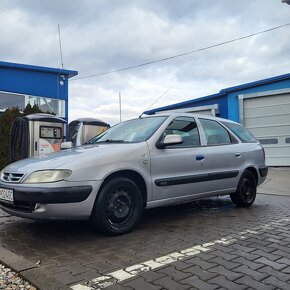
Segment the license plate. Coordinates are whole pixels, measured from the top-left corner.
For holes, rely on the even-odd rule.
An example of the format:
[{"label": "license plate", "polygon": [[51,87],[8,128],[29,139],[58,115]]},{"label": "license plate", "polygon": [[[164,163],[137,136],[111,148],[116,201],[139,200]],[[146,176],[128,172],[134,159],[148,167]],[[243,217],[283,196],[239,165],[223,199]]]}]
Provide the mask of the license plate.
[{"label": "license plate", "polygon": [[0,200],[9,202],[13,202],[14,201],[13,194],[13,190],[9,189],[0,188]]}]

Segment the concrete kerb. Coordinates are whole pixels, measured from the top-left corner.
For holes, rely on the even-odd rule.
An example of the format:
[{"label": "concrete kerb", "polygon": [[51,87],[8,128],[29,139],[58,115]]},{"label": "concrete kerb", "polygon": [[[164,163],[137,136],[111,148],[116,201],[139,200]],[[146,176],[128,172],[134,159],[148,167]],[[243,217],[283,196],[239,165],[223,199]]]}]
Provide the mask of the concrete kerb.
[{"label": "concrete kerb", "polygon": [[39,290],[71,290],[69,287],[61,283],[55,279],[47,275],[37,266],[14,253],[0,246],[0,262],[11,269],[16,272],[24,279]]}]

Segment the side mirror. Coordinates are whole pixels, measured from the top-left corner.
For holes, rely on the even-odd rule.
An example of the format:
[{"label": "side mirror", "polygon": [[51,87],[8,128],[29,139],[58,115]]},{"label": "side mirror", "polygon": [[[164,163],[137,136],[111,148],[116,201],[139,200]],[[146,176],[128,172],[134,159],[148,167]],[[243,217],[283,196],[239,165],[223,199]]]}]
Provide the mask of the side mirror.
[{"label": "side mirror", "polygon": [[61,143],[61,149],[70,149],[74,146],[73,145],[71,141],[67,142],[65,142]]},{"label": "side mirror", "polygon": [[158,142],[156,147],[159,149],[162,149],[166,147],[166,146],[179,144],[183,143],[183,140],[181,136],[176,134],[169,134],[171,135],[166,135],[163,141]]}]

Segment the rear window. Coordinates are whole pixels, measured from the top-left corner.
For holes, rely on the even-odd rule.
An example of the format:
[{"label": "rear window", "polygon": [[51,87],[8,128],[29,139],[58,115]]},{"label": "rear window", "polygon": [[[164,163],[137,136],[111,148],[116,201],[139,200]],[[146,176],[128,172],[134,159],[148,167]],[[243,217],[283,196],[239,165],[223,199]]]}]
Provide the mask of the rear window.
[{"label": "rear window", "polygon": [[238,136],[243,143],[256,143],[257,141],[257,140],[251,132],[241,125],[235,123],[221,122],[236,135]]}]

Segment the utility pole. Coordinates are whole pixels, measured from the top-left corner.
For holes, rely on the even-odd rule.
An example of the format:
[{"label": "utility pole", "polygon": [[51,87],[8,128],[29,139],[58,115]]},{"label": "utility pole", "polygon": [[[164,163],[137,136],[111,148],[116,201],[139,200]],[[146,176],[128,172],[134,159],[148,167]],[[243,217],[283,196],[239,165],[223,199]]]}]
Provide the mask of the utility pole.
[{"label": "utility pole", "polygon": [[122,121],[121,112],[121,92],[119,92],[119,109],[120,119],[120,123]]}]

